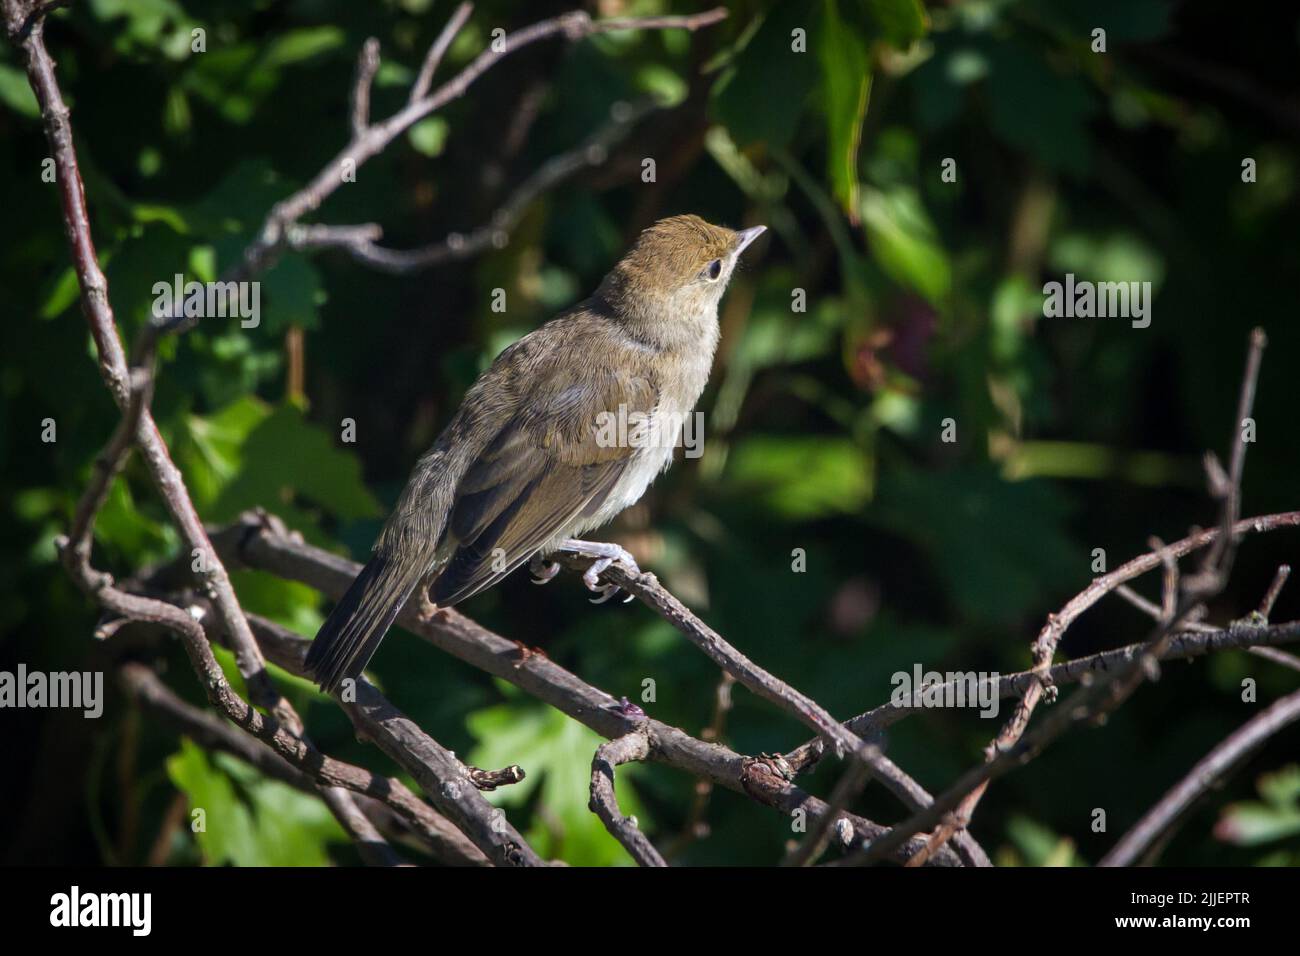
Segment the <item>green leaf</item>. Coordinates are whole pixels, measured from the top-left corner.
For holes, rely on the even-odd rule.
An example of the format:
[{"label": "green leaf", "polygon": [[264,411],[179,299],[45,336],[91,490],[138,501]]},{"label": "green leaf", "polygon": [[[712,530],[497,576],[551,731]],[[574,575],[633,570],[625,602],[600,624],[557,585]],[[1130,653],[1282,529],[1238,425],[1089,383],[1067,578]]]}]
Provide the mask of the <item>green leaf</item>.
[{"label": "green leaf", "polygon": [[151,52],[166,48],[168,38],[179,32],[187,33],[195,22],[190,20],[182,6],[174,0],[92,0],[90,6],[96,18],[102,22],[125,18],[124,25],[113,24],[114,45],[125,53],[134,47]]},{"label": "green leaf", "polygon": [[1300,765],[1289,765],[1275,772],[1262,775],[1256,783],[1256,788],[1264,801],[1237,802],[1225,807],[1213,831],[1220,840],[1243,846],[1255,846],[1289,838],[1300,833]]},{"label": "green leaf", "polygon": [[[572,865],[601,866],[631,863],[628,855],[588,808],[591,760],[603,738],[557,710],[527,702],[510,702],[475,712],[467,718],[467,726],[479,742],[468,759],[476,766],[505,766],[521,762],[527,775],[521,783],[485,795],[495,803],[519,807],[535,797],[540,806],[525,836],[543,856],[559,856]],[[620,767],[615,779],[616,796],[623,814],[638,815],[644,828],[645,816],[628,778],[637,775],[637,766]]]},{"label": "green leaf", "polygon": [[744,439],[732,450],[727,462],[726,480],[741,493],[759,495],[769,507],[785,518],[808,519],[838,512],[856,512],[865,504],[871,493],[870,457],[861,447],[847,439],[831,437],[783,436],[757,436]]},{"label": "green leaf", "polygon": [[186,416],[176,450],[177,460],[205,517],[216,521],[229,520],[250,507],[264,506],[319,543],[321,539],[315,518],[304,508],[318,506],[347,521],[379,516],[382,509],[363,481],[359,462],[350,452],[336,446],[334,436],[304,420],[301,411],[289,405],[271,410],[259,399],[245,395],[211,416]]},{"label": "green leaf", "polygon": [[836,329],[846,313],[841,300],[819,300],[810,313],[791,313],[786,297],[785,308],[766,302],[756,304],[743,336],[732,355],[729,364],[740,365],[750,370],[781,364],[795,364],[828,354],[834,345]]},{"label": "green leaf", "polygon": [[200,512],[209,509],[227,485],[235,479],[243,464],[243,447],[254,427],[270,414],[264,403],[252,396],[243,396],[213,415],[204,417],[193,415],[185,417],[175,452],[177,460]]},{"label": "green leaf", "polygon": [[[330,864],[327,844],[347,840],[342,828],[320,800],[279,781],[270,780],[250,766],[224,753],[209,759],[207,752],[185,739],[179,753],[167,758],[167,772],[174,785],[187,795],[191,812],[191,827],[208,865],[267,866],[321,866]],[[194,810],[202,809],[203,829],[194,830]]]},{"label": "green leaf", "polygon": [[835,0],[825,0],[824,21],[819,52],[823,73],[828,140],[828,165],[833,194],[856,225],[858,215],[858,183],[857,161],[862,129],[871,86],[871,73],[865,41],[841,17]]},{"label": "green leaf", "polygon": [[[769,145],[785,145],[792,139],[804,110],[804,104],[817,79],[817,66],[808,50],[813,48],[814,38],[808,36],[820,22],[812,4],[781,3],[768,13],[765,20],[714,87],[712,109],[716,118],[728,128],[734,141],[741,147],[761,141]],[[807,48],[795,50],[791,33],[802,29]]]},{"label": "green leaf", "polygon": [[158,296],[153,289],[160,281],[172,287],[176,273],[186,277],[191,240],[159,221],[133,228],[131,235],[120,242],[114,250],[105,270],[119,318],[133,325],[145,323],[152,315]]},{"label": "green leaf", "polygon": [[1242,846],[1256,846],[1284,839],[1300,834],[1300,808],[1281,809],[1264,803],[1236,803],[1226,808],[1223,816],[1216,826],[1215,833],[1221,840]]},{"label": "green leaf", "polygon": [[1013,148],[1030,152],[1054,168],[1079,175],[1085,174],[1090,170],[1092,145],[1086,124],[1095,110],[1093,95],[1077,75],[1059,73],[1044,60],[1040,51],[1010,43],[1003,43],[990,50],[987,92],[992,128]]},{"label": "green leaf", "polygon": [[323,287],[318,269],[305,255],[291,254],[282,257],[273,268],[266,272],[261,282],[261,298],[260,302],[261,322],[257,332],[268,336],[278,334],[291,325],[296,325],[308,330],[319,328],[319,308],[324,297]]},{"label": "green leaf", "polygon": [[927,15],[920,0],[860,0],[867,16],[876,26],[880,35],[895,48],[904,49],[925,34],[927,29]]},{"label": "green leaf", "polygon": [[243,250],[244,233],[251,233],[262,220],[267,210],[292,191],[290,184],[284,183],[265,159],[252,159],[239,161],[200,199],[180,209],[181,214],[197,233],[239,233],[232,255]]},{"label": "green leaf", "polygon": [[435,116],[424,119],[413,126],[408,132],[408,139],[414,149],[428,157],[436,157],[442,153],[449,130],[449,125],[444,118]]},{"label": "green leaf", "polygon": [[142,513],[134,500],[125,478],[119,476],[111,485],[109,494],[96,519],[95,533],[99,540],[110,543],[135,562],[161,557],[166,547],[174,537],[169,527],[151,519]]},{"label": "green leaf", "polygon": [[637,71],[636,80],[638,88],[652,95],[661,107],[668,108],[680,105],[686,99],[689,92],[689,84],[678,72],[662,64],[653,63],[644,65]]},{"label": "green leaf", "polygon": [[1256,785],[1261,796],[1269,803],[1280,808],[1300,805],[1300,765],[1290,765],[1276,772],[1262,775]]},{"label": "green leaf", "polygon": [[59,273],[57,278],[53,283],[40,311],[40,316],[45,319],[55,318],[78,301],[80,294],[80,288],[76,271],[71,267],[67,267]]},{"label": "green leaf", "polygon": [[938,243],[937,233],[916,192],[910,188],[899,186],[885,191],[865,189],[861,200],[862,218],[872,256],[892,279],[924,296],[932,305],[941,306],[948,296],[951,286],[951,269],[947,253]]},{"label": "green leaf", "polygon": [[31,118],[39,118],[40,114],[39,105],[32,91],[25,72],[5,63],[0,63],[0,101],[18,114]]},{"label": "green leaf", "polygon": [[1059,836],[1042,824],[1021,815],[1014,815],[1007,824],[1008,835],[1022,855],[1024,865],[1038,867],[1083,866],[1084,862],[1078,855],[1072,840]]},{"label": "green leaf", "polygon": [[[363,483],[359,459],[335,445],[335,438],[320,428],[306,421],[299,409],[285,404],[258,421],[248,432],[239,449],[242,465],[223,489],[213,508],[215,520],[228,520],[249,507],[261,506],[284,513],[283,503],[305,499],[346,520],[375,517],[382,512],[381,506]],[[315,522],[305,522],[304,530]]]},{"label": "green leaf", "polygon": [[1038,479],[1015,482],[1002,479],[992,467],[981,465],[936,472],[896,469],[882,473],[877,501],[866,517],[916,545],[938,572],[947,593],[963,616],[996,626],[1007,627],[1048,599],[1088,580],[1088,563],[1079,546],[1065,532],[1070,509],[1059,488]]},{"label": "green leaf", "polygon": [[266,49],[262,58],[262,65],[273,68],[277,68],[298,63],[340,47],[345,39],[344,31],[334,26],[319,26],[290,31],[276,38]]},{"label": "green leaf", "polygon": [[206,753],[189,740],[183,740],[179,753],[168,758],[166,762],[167,773],[173,784],[187,796],[190,810],[190,826],[206,862],[212,865],[221,865],[228,862],[254,866],[259,854],[251,811],[237,797],[232,781],[211,764]]}]

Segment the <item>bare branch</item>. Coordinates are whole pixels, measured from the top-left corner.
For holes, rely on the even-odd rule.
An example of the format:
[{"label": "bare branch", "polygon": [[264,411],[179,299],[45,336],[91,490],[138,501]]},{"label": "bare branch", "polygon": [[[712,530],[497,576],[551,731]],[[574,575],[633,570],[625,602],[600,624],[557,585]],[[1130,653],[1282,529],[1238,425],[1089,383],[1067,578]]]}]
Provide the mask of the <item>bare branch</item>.
[{"label": "bare branch", "polygon": [[[352,837],[363,860],[371,865],[403,865],[402,858],[391,849],[372,821],[353,800],[353,794],[336,787],[320,789],[312,777],[291,765],[267,746],[211,713],[192,706],[179,698],[144,664],[127,660],[119,668],[120,681],[127,693],[170,722],[205,749],[227,752],[251,765],[268,777],[336,802],[331,807]],[[443,842],[425,845],[441,862],[457,865],[487,865],[487,859],[452,826],[444,820],[441,824]],[[341,793],[349,798],[345,801],[336,800]],[[434,823],[434,814],[430,811],[430,830]]]},{"label": "bare branch", "polygon": [[[605,162],[612,147],[624,138],[632,127],[656,107],[650,101],[635,104],[618,103],[611,109],[611,120],[576,148],[550,158],[527,178],[491,216],[488,222],[466,234],[454,233],[443,240],[423,247],[407,250],[388,249],[377,245],[376,239],[359,232],[354,236],[344,232],[348,227],[333,227],[333,235],[324,231],[330,227],[315,227],[313,249],[331,245],[344,249],[357,261],[383,272],[394,274],[406,274],[446,262],[464,259],[490,248],[504,248],[512,231],[529,207],[538,197],[583,169],[598,166]],[[292,235],[288,243],[295,248],[306,248]],[[319,241],[325,235],[331,235],[332,242]]]},{"label": "bare branch", "polygon": [[358,59],[352,94],[351,127],[354,138],[358,138],[364,135],[370,124],[370,97],[372,84],[380,65],[379,41],[372,36],[366,40]]},{"label": "bare branch", "polygon": [[649,738],[643,730],[637,730],[600,745],[596,750],[592,763],[589,807],[601,820],[609,831],[641,867],[666,867],[667,863],[641,830],[635,818],[623,816],[618,806],[614,788],[614,767],[631,762],[644,760],[649,754]]},{"label": "bare branch", "polygon": [[1265,622],[1269,620],[1273,608],[1291,573],[1290,565],[1282,564],[1278,569],[1273,580],[1261,601],[1256,613]]},{"label": "bare branch", "polygon": [[459,5],[427,53],[416,80],[411,87],[408,103],[414,103],[424,98],[427,94],[431,85],[433,76],[455,37],[460,32],[471,13],[473,8],[471,3],[466,2]]},{"label": "bare branch", "polygon": [[23,4],[15,3],[6,11],[7,15],[6,19],[10,38],[15,45],[20,45],[37,28],[41,25],[48,14],[70,4],[70,0],[36,0],[29,4],[30,8],[24,13]]},{"label": "bare branch", "polygon": [[355,682],[356,702],[342,702],[345,712],[381,750],[411,773],[433,805],[498,865],[538,866],[546,864],[507,821],[504,812],[486,801],[468,770],[459,760],[392,705],[363,677]]},{"label": "bare branch", "polygon": [[[520,657],[517,643],[488,630],[453,609],[424,621],[413,603],[400,613],[397,624],[451,655],[512,684],[612,740],[644,726],[650,741],[650,758],[734,791],[742,792],[787,814],[798,812],[815,822],[829,809],[827,804],[791,784],[792,774],[778,772],[762,759],[746,758],[719,745],[696,739],[678,728],[629,712],[615,697],[588,684],[541,654]],[[360,565],[299,541],[285,533],[268,514],[247,514],[237,523],[214,533],[214,540],[226,559],[307,584],[336,599],[345,591]],[[252,622],[264,647],[277,663],[297,673],[293,659],[300,661],[309,642],[253,615]],[[858,840],[884,833],[887,828],[860,817],[849,817]],[[946,850],[934,861],[943,865],[958,865],[962,858]],[[919,840],[907,842],[897,855],[900,860],[923,844]],[[971,852],[971,859],[987,859],[976,846]]]},{"label": "bare branch", "polygon": [[[677,836],[665,851],[665,856],[670,859],[675,858],[687,845],[708,835],[709,827],[706,816],[713,789],[712,781],[701,779],[696,782],[693,801],[686,820]],[[703,741],[720,742],[723,738],[727,717],[732,707],[732,691],[736,680],[729,674],[722,671],[714,695],[714,709],[709,725],[702,730],[700,737]]]},{"label": "bare branch", "polygon": [[1258,327],[1252,330],[1243,378],[1229,443],[1231,454],[1226,486],[1221,489],[1222,499],[1220,534],[1203,558],[1199,574],[1213,577],[1210,581],[1198,582],[1199,588],[1209,593],[1215,593],[1224,586],[1226,576],[1231,570],[1237,539],[1233,529],[1240,515],[1241,488],[1247,445],[1242,431],[1252,411],[1263,352],[1268,340],[1263,329]]},{"label": "bare branch", "polygon": [[1233,429],[1231,467],[1227,487],[1218,491],[1222,516],[1218,533],[1213,539],[1197,573],[1180,584],[1174,552],[1156,542],[1155,550],[1166,572],[1161,621],[1135,662],[1106,680],[1080,692],[1048,718],[1031,738],[1024,738],[1031,714],[1048,686],[1047,676],[1063,627],[1045,642],[1042,634],[1034,646],[1035,668],[1044,680],[1029,689],[1002,730],[985,750],[985,770],[969,772],[928,809],[916,814],[875,846],[858,856],[863,863],[897,845],[899,839],[938,824],[918,864],[966,824],[991,780],[1014,764],[1026,762],[1044,746],[1078,720],[1092,720],[1119,707],[1145,678],[1155,677],[1158,660],[1168,648],[1183,622],[1197,611],[1202,602],[1223,590],[1235,553],[1245,446],[1240,429],[1252,408],[1265,340],[1261,329],[1252,332],[1237,408],[1237,419]]},{"label": "bare branch", "polygon": [[[1300,620],[1274,625],[1237,622],[1227,629],[1208,627],[1177,633],[1159,660],[1187,660],[1225,650],[1238,649],[1254,652],[1269,649],[1278,644],[1300,642]],[[1064,661],[1053,666],[1049,672],[1049,681],[1055,686],[1091,681],[1129,665],[1141,655],[1147,646],[1142,643],[1134,643],[1110,650]],[[883,704],[849,720],[846,724],[861,736],[868,737],[881,731],[924,708],[924,695],[946,696],[947,691],[957,691],[959,684],[954,682],[936,685],[915,693],[910,700]],[[1039,679],[1038,671],[1028,670],[1000,676],[997,691],[999,698],[1022,697]],[[797,773],[805,772],[817,763],[824,752],[824,743],[819,737],[786,754],[787,761]]]},{"label": "bare branch", "polygon": [[859,761],[853,763],[844,771],[832,792],[829,801],[830,811],[822,816],[799,844],[788,854],[784,864],[790,866],[810,866],[816,862],[828,845],[832,834],[832,827],[844,826],[842,812],[861,792],[869,780],[869,771],[865,764]]},{"label": "bare branch", "polygon": [[[643,602],[676,628],[720,667],[753,692],[797,717],[801,722],[820,733],[832,748],[847,756],[851,762],[861,761],[869,767],[870,773],[909,808],[920,811],[930,806],[933,798],[925,789],[882,753],[877,744],[866,742],[832,717],[821,705],[754,663],[695,615],[660,584],[654,575],[616,561],[601,573],[603,577]],[[561,549],[551,556],[573,570],[584,571],[593,563],[590,557]],[[971,864],[983,860],[983,854],[973,842],[963,841],[962,849]]]},{"label": "bare branch", "polygon": [[[287,242],[291,229],[304,216],[316,210],[342,183],[344,170],[354,171],[383,150],[416,123],[464,94],[481,75],[508,55],[535,42],[561,34],[572,41],[595,34],[630,29],[698,29],[726,18],[726,10],[722,7],[696,15],[593,20],[584,11],[575,11],[539,22],[508,35],[479,54],[461,72],[429,94],[410,98],[406,106],[385,120],[369,124],[361,135],[353,135],[345,146],[306,186],[273,207],[256,240],[245,249],[241,262],[227,273],[227,279],[239,280],[261,272],[275,261]],[[417,76],[416,86],[424,80],[427,65],[430,77],[442,55],[434,56],[440,44],[446,48],[468,14],[458,8]]]},{"label": "bare branch", "polygon": [[1300,691],[1295,691],[1277,701],[1236,730],[1216,746],[1177,784],[1129,830],[1100,862],[1099,866],[1127,866],[1135,862],[1148,846],[1170,827],[1202,796],[1273,735],[1300,718]]},{"label": "bare branch", "polygon": [[[81,293],[81,303],[96,345],[101,373],[123,416],[79,503],[69,537],[62,541],[64,562],[73,578],[95,598],[111,591],[111,578],[91,569],[90,554],[95,518],[133,443],[138,446],[157,487],[190,552],[200,557],[205,579],[230,635],[238,666],[253,699],[291,733],[301,737],[302,721],[271,681],[223,566],[214,554],[197,513],[149,410],[155,337],[151,330],[141,340],[134,370],[129,369],[109,301],[107,281],[98,264],[69,117],[43,37],[43,20],[38,16],[22,29],[20,45],[30,82],[38,100],[55,161],[64,221]],[[326,799],[347,827],[356,810],[345,795],[336,794]],[[49,6],[34,11],[42,16]]]},{"label": "bare branch", "polygon": [[1300,657],[1274,648],[1266,647],[1253,647],[1248,649],[1248,652],[1254,655],[1294,670],[1300,671]]},{"label": "bare branch", "polygon": [[[655,575],[627,567],[620,561],[612,564],[602,573],[602,577],[640,600],[671,624],[709,657],[717,665],[754,693],[797,717],[800,721],[819,733],[842,754],[855,753],[864,746],[862,740],[837,721],[817,703],[757,665],[696,616],[660,584]],[[593,562],[592,558],[561,550],[554,553],[553,558],[573,571],[584,572]]]}]

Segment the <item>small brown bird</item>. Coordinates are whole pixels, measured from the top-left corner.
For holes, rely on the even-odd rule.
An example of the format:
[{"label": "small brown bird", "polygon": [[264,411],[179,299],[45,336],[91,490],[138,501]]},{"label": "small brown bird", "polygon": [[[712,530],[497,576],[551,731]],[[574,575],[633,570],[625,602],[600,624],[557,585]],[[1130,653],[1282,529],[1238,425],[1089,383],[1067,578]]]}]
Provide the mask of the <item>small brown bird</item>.
[{"label": "small brown bird", "polygon": [[[591,297],[506,348],[470,388],[454,418],[415,468],[368,561],[316,635],[305,662],[326,692],[362,671],[406,601],[421,588],[423,614],[451,606],[487,588],[530,559],[563,547],[596,557],[583,581],[606,597],[615,589],[599,584],[599,574],[616,559],[631,559],[619,546],[574,540],[637,501],[656,476],[671,464],[682,422],[704,390],[719,336],[717,308],[741,252],[766,228],[759,226],[736,232],[688,215],[664,219],[644,231]],[[631,423],[629,428],[609,429],[611,419]]]}]

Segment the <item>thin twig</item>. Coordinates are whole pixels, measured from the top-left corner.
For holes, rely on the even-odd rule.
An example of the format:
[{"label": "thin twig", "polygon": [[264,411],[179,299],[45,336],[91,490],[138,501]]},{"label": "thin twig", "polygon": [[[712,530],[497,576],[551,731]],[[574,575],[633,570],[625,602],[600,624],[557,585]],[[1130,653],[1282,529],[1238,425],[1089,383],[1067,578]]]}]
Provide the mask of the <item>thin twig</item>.
[{"label": "thin twig", "polygon": [[373,81],[380,65],[379,41],[372,37],[365,41],[358,59],[352,95],[351,126],[354,138],[362,137],[370,126],[370,98]]},{"label": "thin twig", "polygon": [[288,242],[294,248],[341,248],[359,262],[385,273],[407,274],[433,266],[470,257],[490,248],[504,248],[513,230],[529,207],[538,197],[583,169],[597,166],[605,162],[612,147],[624,138],[632,127],[655,108],[651,101],[636,104],[616,103],[612,109],[610,121],[575,148],[550,158],[518,186],[510,196],[489,218],[488,222],[467,233],[453,233],[444,239],[422,247],[405,250],[388,249],[377,244],[378,237],[366,234],[367,227],[357,227],[357,232],[349,232],[349,227],[317,227],[308,233],[291,233]]},{"label": "thin twig", "polygon": [[650,748],[648,735],[641,729],[601,744],[596,750],[592,763],[589,807],[601,820],[609,831],[641,867],[667,867],[666,862],[640,828],[635,818],[621,815],[614,788],[614,771],[616,766],[646,759]]},{"label": "thin twig", "polygon": [[429,90],[435,73],[455,37],[460,32],[471,13],[473,8],[471,3],[466,2],[459,5],[427,52],[416,80],[412,85],[407,102],[413,104],[424,98]]},{"label": "thin twig", "polygon": [[1217,745],[1177,784],[1131,828],[1099,862],[1099,866],[1126,866],[1132,864],[1154,840],[1170,827],[1202,796],[1273,735],[1300,718],[1300,691],[1296,691],[1280,699],[1240,727]]},{"label": "thin twig", "polygon": [[[884,754],[876,744],[864,741],[845,726],[837,721],[817,702],[757,665],[694,614],[660,584],[655,576],[617,561],[603,572],[603,578],[639,599],[676,628],[721,668],[754,693],[792,714],[825,738],[828,744],[852,762],[860,761],[868,765],[871,774],[911,810],[922,811],[932,803],[931,795]],[[592,562],[591,557],[559,549],[551,557],[576,571],[585,571]],[[976,847],[964,842],[963,849],[974,857]]]},{"label": "thin twig", "polygon": [[[842,774],[831,794],[829,801],[830,811],[817,821],[804,839],[788,854],[784,864],[790,866],[811,866],[819,859],[829,843],[833,826],[852,827],[841,813],[863,789],[870,778],[865,763],[853,762]],[[837,834],[842,845],[854,845],[853,833]]]},{"label": "thin twig", "polygon": [[[407,606],[399,616],[397,624],[453,656],[514,685],[611,740],[637,729],[646,718],[629,713],[615,697],[586,683],[545,656],[536,653],[521,660],[516,642],[490,631],[453,609],[423,620],[414,606]],[[666,764],[731,790],[745,793],[787,814],[800,813],[813,822],[829,810],[827,804],[797,787],[761,760],[746,758],[718,744],[702,741],[675,727],[650,718],[644,725],[651,744],[649,759]],[[286,533],[268,514],[248,513],[235,524],[214,533],[214,541],[227,559],[310,585],[335,600],[342,595],[360,568],[356,563],[307,544]],[[297,646],[299,658],[309,642],[253,615],[254,628],[272,660],[296,673],[290,655],[273,649],[276,644]],[[886,828],[860,816],[850,818],[859,839],[882,834]],[[962,858],[945,850],[934,862],[957,866]],[[900,859],[920,848],[922,841],[912,840],[897,853]],[[971,860],[988,859],[976,845],[970,851]]]},{"label": "thin twig", "polygon": [[1274,648],[1266,647],[1253,647],[1248,649],[1248,653],[1300,672],[1300,657]]},{"label": "thin twig", "polygon": [[[1279,644],[1300,642],[1300,620],[1272,625],[1237,622],[1228,628],[1200,628],[1178,633],[1161,655],[1161,661],[1188,660],[1225,650],[1238,649],[1253,652]],[[1136,660],[1147,647],[1142,643],[1135,643],[1061,662],[1050,669],[1049,679],[1054,686],[1091,681],[1122,668]],[[931,686],[925,691],[917,691],[910,700],[886,703],[851,719],[847,724],[863,737],[876,734],[909,716],[925,709],[925,695],[930,694],[942,699],[964,685],[960,680]],[[1036,670],[1027,670],[1000,676],[996,690],[998,698],[1020,698],[1040,677]],[[823,750],[823,743],[819,737],[785,754],[785,758],[797,773],[805,772],[815,765]]]},{"label": "thin twig", "polygon": [[[757,665],[694,614],[660,584],[655,575],[629,568],[620,561],[612,564],[602,573],[602,578],[640,600],[671,624],[716,664],[757,695],[788,712],[821,735],[842,754],[854,753],[864,746],[862,740],[836,720],[821,705]],[[574,571],[583,572],[593,563],[593,558],[560,549],[552,555],[553,559]]]},{"label": "thin twig", "polygon": [[[710,829],[706,818],[711,795],[714,788],[712,782],[703,778],[696,781],[692,803],[685,822],[676,837],[665,851],[665,857],[672,859],[679,855],[690,843],[706,838]],[[734,677],[723,671],[714,692],[714,709],[709,723],[700,733],[700,739],[710,742],[719,742],[723,739],[728,715],[732,708]]]},{"label": "thin twig", "polygon": [[572,41],[596,34],[629,29],[685,29],[693,31],[723,20],[728,12],[721,7],[695,15],[594,20],[584,11],[574,11],[536,23],[508,35],[484,50],[450,80],[426,95],[415,96],[415,86],[425,81],[426,65],[429,77],[444,53],[468,15],[462,6],[456,11],[430,51],[405,106],[387,119],[369,124],[361,135],[353,135],[343,149],[295,194],[276,204],[264,223],[257,239],[245,249],[241,260],[225,277],[236,281],[261,272],[275,261],[288,242],[289,234],[302,217],[314,211],[343,184],[343,170],[356,171],[416,123],[460,97],[482,74],[511,54],[535,42],[561,34]]},{"label": "thin twig", "polygon": [[1291,567],[1283,563],[1278,569],[1257,610],[1257,613],[1266,623],[1269,619],[1274,606],[1291,573]]},{"label": "thin twig", "polygon": [[1027,760],[1077,720],[1093,720],[1119,707],[1145,678],[1155,676],[1159,659],[1168,647],[1182,622],[1225,586],[1235,552],[1240,504],[1240,484],[1244,468],[1245,446],[1240,429],[1251,413],[1266,337],[1258,327],[1251,334],[1232,435],[1231,465],[1225,488],[1210,468],[1211,486],[1221,505],[1220,527],[1203,558],[1199,572],[1180,583],[1174,551],[1157,543],[1155,549],[1166,572],[1161,622],[1134,663],[1097,686],[1080,691],[1056,713],[1052,714],[1030,741],[1024,737],[1032,712],[1047,687],[1052,657],[1064,628],[1054,630],[1048,641],[1041,634],[1034,646],[1035,666],[1044,680],[1030,687],[1005,726],[985,750],[985,771],[970,771],[930,807],[914,815],[894,832],[857,856],[856,862],[866,862],[888,851],[899,839],[936,825],[918,864],[966,826],[992,778]]},{"label": "thin twig", "polygon": [[[153,335],[143,336],[136,353],[134,368],[129,367],[110,304],[107,281],[98,263],[69,116],[43,36],[43,14],[50,9],[46,4],[19,32],[28,78],[39,104],[56,166],[64,223],[81,292],[81,304],[97,348],[100,372],[123,416],[75,512],[73,525],[62,549],[68,572],[96,597],[111,587],[111,578],[90,568],[90,553],[94,521],[133,443],[137,446],[189,552],[201,558],[202,576],[229,633],[239,669],[254,701],[291,733],[302,736],[302,723],[292,706],[273,685],[223,565],[216,558],[191,499],[149,410],[153,384]],[[327,804],[344,816],[344,826],[356,816],[345,795],[327,795]],[[7,21],[12,22],[17,3],[6,3]]]},{"label": "thin twig", "polygon": [[[136,661],[126,661],[119,668],[120,683],[131,696],[170,722],[205,749],[226,752],[246,762],[268,777],[309,793],[321,795],[314,778],[289,763],[264,744],[213,714],[183,701],[166,686],[150,668]],[[355,805],[337,807],[364,861],[372,865],[403,865],[401,857],[392,850],[366,815]],[[443,843],[428,844],[429,850],[441,861],[456,865],[487,865],[487,859],[451,825],[442,821]],[[343,792],[336,788],[328,788],[326,793]]]}]

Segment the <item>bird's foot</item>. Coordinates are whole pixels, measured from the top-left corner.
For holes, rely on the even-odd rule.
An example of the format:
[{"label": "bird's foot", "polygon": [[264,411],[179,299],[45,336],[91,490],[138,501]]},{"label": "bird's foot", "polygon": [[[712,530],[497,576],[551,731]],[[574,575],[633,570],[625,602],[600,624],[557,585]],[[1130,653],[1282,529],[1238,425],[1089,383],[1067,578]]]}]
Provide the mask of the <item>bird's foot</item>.
[{"label": "bird's foot", "polygon": [[[641,572],[635,560],[627,550],[616,544],[585,541],[577,539],[566,539],[559,548],[582,557],[594,558],[593,562],[583,574],[583,581],[587,588],[600,596],[591,599],[591,603],[597,604],[604,603],[617,594],[621,589],[617,585],[599,583],[600,574],[617,562],[631,575],[639,575]],[[634,595],[628,594],[624,600],[624,604],[633,599]]]},{"label": "bird's foot", "polygon": [[417,610],[417,616],[422,623],[429,624],[443,609],[429,599],[427,589],[422,587],[419,594],[419,604]]},{"label": "bird's foot", "polygon": [[539,553],[530,558],[529,569],[533,576],[532,583],[539,585],[545,584],[552,580],[562,569],[558,562],[548,561]]}]

